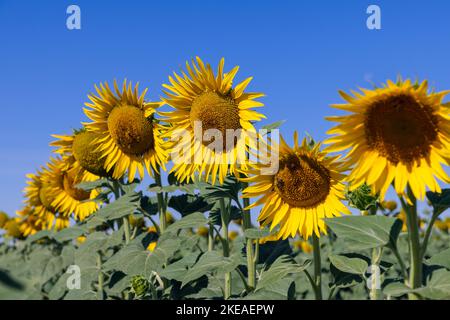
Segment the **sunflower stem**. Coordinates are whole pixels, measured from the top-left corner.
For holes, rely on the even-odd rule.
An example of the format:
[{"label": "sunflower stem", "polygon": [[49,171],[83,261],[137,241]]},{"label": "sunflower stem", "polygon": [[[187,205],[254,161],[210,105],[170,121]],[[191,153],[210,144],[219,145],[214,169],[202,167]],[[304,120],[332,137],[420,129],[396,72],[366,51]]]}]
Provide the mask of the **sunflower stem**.
[{"label": "sunflower stem", "polygon": [[421,248],[420,260],[423,261],[423,260],[425,256],[428,245],[429,240],[432,233],[434,224],[439,216],[441,212],[437,211],[433,211],[433,213],[428,225],[427,228]]},{"label": "sunflower stem", "polygon": [[[166,216],[164,199],[163,194],[162,192],[158,192],[157,195],[158,207],[159,215],[160,227],[159,225],[160,233],[163,233],[166,229],[167,225],[167,221]],[[157,186],[162,187],[161,175],[159,174],[158,170],[154,170],[155,178],[155,182]]]},{"label": "sunflower stem", "polygon": [[97,298],[99,300],[103,300],[103,292],[104,276],[102,270],[102,257],[100,252],[98,252],[97,255],[97,259],[98,277]]},{"label": "sunflower stem", "polygon": [[208,236],[208,251],[210,252],[214,250],[214,226],[213,228],[212,223],[209,223]]},{"label": "sunflower stem", "polygon": [[321,262],[320,243],[319,239],[315,233],[313,233],[312,237],[313,249],[314,271],[315,294],[316,300],[323,300],[322,296],[321,269]]},{"label": "sunflower stem", "polygon": [[130,227],[129,223],[128,216],[126,216],[122,218],[124,231],[125,241],[126,244],[129,244],[131,238],[130,233]]},{"label": "sunflower stem", "polygon": [[[254,290],[256,287],[256,267],[254,251],[253,243],[252,239],[246,238],[246,255],[247,261],[248,281],[248,285],[251,290]],[[245,209],[250,205],[250,198],[244,198],[243,201],[244,209],[242,213],[242,218],[243,222],[242,226],[244,231],[252,227],[251,220],[251,212],[249,209]],[[243,186],[244,189],[248,187],[248,183],[244,181]]]},{"label": "sunflower stem", "polygon": [[[220,201],[221,214],[222,230],[222,235],[223,257],[229,257],[230,253],[229,244],[229,236],[228,232],[229,218],[229,213],[226,207],[224,198],[221,198]],[[224,292],[224,297],[227,301],[231,296],[231,272],[225,273]]]},{"label": "sunflower stem", "polygon": [[[402,196],[399,197],[403,208],[406,214],[409,240],[410,256],[410,265],[409,284],[410,288],[415,289],[421,287],[422,283],[422,267],[420,242],[419,231],[419,225],[418,220],[416,200],[409,186],[408,187],[407,194],[413,205],[409,205]],[[415,300],[420,298],[416,294],[412,293],[408,295],[410,300]]]}]

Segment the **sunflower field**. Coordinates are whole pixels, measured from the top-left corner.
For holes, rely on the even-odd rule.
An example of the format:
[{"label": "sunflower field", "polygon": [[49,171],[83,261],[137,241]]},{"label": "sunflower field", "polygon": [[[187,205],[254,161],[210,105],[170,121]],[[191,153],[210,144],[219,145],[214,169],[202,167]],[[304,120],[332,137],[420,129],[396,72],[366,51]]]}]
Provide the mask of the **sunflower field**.
[{"label": "sunflower field", "polygon": [[[75,130],[53,135],[52,154],[46,164],[26,176],[23,205],[14,216],[0,212],[0,299],[73,300],[186,300],[209,299],[291,300],[404,299],[450,299],[450,219],[448,212],[450,197],[448,167],[450,163],[450,106],[444,99],[450,91],[437,92],[426,82],[399,78],[369,89],[340,93],[343,103],[331,105],[327,119],[336,124],[327,133],[330,137],[321,142],[306,134],[295,133],[292,146],[281,135],[283,120],[262,127],[258,124],[264,117],[264,93],[246,91],[252,77],[234,84],[239,67],[225,69],[224,58],[214,67],[197,57],[162,85],[161,101],[147,101],[146,90],[128,81],[97,84],[89,95],[83,110],[87,119]],[[346,113],[334,116],[335,108]]]}]

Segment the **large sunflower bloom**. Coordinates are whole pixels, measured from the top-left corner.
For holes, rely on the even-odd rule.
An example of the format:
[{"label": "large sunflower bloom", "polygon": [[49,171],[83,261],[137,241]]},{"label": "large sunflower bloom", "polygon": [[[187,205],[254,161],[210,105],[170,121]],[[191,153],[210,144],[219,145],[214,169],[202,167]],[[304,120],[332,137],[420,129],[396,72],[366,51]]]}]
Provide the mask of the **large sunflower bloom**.
[{"label": "large sunflower bloom", "polygon": [[75,187],[81,182],[82,182],[83,172],[80,167],[74,167],[65,163],[65,161],[59,158],[52,158],[48,165],[49,169],[49,174],[44,177],[46,183],[48,183],[50,190],[54,197],[52,204],[62,215],[65,219],[58,221],[58,226],[63,226],[68,223],[68,219],[73,212],[76,219],[82,221],[98,209],[98,203],[94,200],[98,194],[97,190],[87,191]]},{"label": "large sunflower bloom", "polygon": [[95,86],[98,96],[93,94],[88,96],[92,103],[86,103],[85,113],[93,122],[85,124],[86,128],[99,136],[96,140],[98,146],[96,150],[102,153],[102,157],[105,157],[105,168],[108,173],[112,169],[112,178],[117,179],[122,178],[128,170],[128,180],[133,181],[137,171],[141,180],[144,176],[144,166],[152,177],[152,168],[157,171],[160,165],[163,169],[167,158],[167,152],[164,148],[164,142],[160,135],[161,126],[153,121],[154,113],[161,103],[149,103],[144,101],[147,88],[139,97],[137,84],[133,91],[131,83],[124,81],[122,90],[120,90],[115,80],[114,83],[115,95],[106,82],[99,87]]},{"label": "large sunflower bloom", "polygon": [[305,138],[299,146],[297,132],[294,136],[294,148],[289,147],[281,136],[279,150],[279,170],[273,175],[260,175],[263,165],[257,164],[247,171],[249,177],[241,179],[252,184],[243,191],[243,198],[263,196],[248,208],[264,205],[258,218],[262,227],[269,225],[271,230],[279,225],[279,231],[268,240],[285,239],[289,237],[294,237],[297,233],[305,239],[315,233],[319,238],[321,233],[327,233],[324,218],[330,218],[351,213],[341,202],[345,197],[344,193],[345,187],[341,181],[346,177],[343,173],[346,169],[336,156],[330,157],[320,149],[320,142],[312,147],[307,143]]},{"label": "large sunflower bloom", "polygon": [[99,135],[84,128],[83,129],[76,131],[71,135],[51,135],[59,140],[57,140],[49,144],[52,146],[57,147],[55,153],[59,154],[64,158],[68,157],[72,159],[66,159],[66,163],[72,165],[72,167],[81,170],[81,173],[83,181],[93,181],[97,180],[102,176],[107,176],[105,168],[105,157],[102,157],[102,152],[93,150],[95,146],[94,143],[99,136]]},{"label": "large sunflower bloom", "polygon": [[[175,78],[169,77],[170,84],[164,84],[166,97],[161,99],[176,110],[168,112],[160,112],[171,126],[166,135],[167,137],[180,136],[184,132],[188,133],[182,136],[183,140],[175,145],[178,150],[189,150],[187,154],[183,154],[183,160],[175,162],[172,170],[179,181],[188,181],[194,178],[196,173],[205,175],[207,181],[211,175],[213,185],[218,174],[221,184],[228,173],[238,175],[239,163],[245,168],[245,151],[255,140],[253,135],[243,134],[243,131],[255,133],[256,131],[252,123],[266,117],[250,108],[261,107],[263,103],[253,100],[265,95],[258,93],[245,93],[244,91],[253,77],[248,78],[234,87],[231,85],[239,67],[235,67],[228,73],[223,74],[224,58],[220,61],[216,75],[209,64],[205,65],[201,59],[197,57],[196,62],[192,61],[192,67],[186,62],[187,75],[183,70],[180,75],[174,73]],[[205,132],[214,129],[220,133],[224,143],[215,144],[203,139]],[[200,136],[200,140],[196,133],[198,125],[201,125]],[[231,132],[237,134],[231,139],[225,139]]]},{"label": "large sunflower bloom", "polygon": [[329,138],[325,143],[330,144],[327,150],[334,152],[350,149],[347,157],[348,163],[354,167],[349,177],[352,190],[365,182],[383,199],[389,186],[393,183],[397,194],[405,194],[405,189],[408,184],[415,197],[422,200],[425,195],[426,187],[435,192],[440,192],[441,188],[435,178],[439,179],[446,183],[450,182],[449,176],[445,173],[441,165],[450,163],[450,121],[449,113],[450,109],[442,104],[442,100],[448,92],[428,92],[428,86],[426,80],[420,84],[414,84],[409,80],[396,82],[388,81],[386,86],[372,90],[362,89],[362,94],[356,92],[353,97],[343,92],[339,93],[349,103],[332,106],[353,113],[349,115],[330,117],[326,119],[340,123],[335,127],[327,132],[335,137]]}]

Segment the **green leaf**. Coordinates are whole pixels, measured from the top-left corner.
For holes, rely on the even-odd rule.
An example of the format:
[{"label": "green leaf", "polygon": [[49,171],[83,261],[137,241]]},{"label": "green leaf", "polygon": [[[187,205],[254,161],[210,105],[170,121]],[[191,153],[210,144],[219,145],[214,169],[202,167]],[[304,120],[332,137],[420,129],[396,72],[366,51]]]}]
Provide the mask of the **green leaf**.
[{"label": "green leaf", "polygon": [[66,228],[58,232],[54,235],[54,239],[59,242],[63,242],[75,239],[80,236],[84,234],[86,231],[84,228],[76,226],[73,227],[67,228]]},{"label": "green leaf", "polygon": [[185,228],[197,228],[201,226],[204,226],[208,221],[205,217],[203,213],[199,212],[197,212],[189,215],[178,220],[167,228],[165,233],[173,233]]},{"label": "green leaf", "polygon": [[180,195],[172,196],[169,201],[168,204],[169,207],[179,212],[183,217],[196,212],[205,212],[211,209],[212,205],[206,202],[204,198],[198,195],[182,194],[184,195]]},{"label": "green leaf", "polygon": [[356,274],[360,275],[364,275],[366,272],[368,267],[368,263],[364,260],[359,258],[353,258],[347,257],[343,255],[330,255],[329,258],[332,264],[338,269],[346,273]]},{"label": "green leaf", "polygon": [[261,289],[252,292],[245,297],[244,296],[244,300],[284,300],[288,299],[289,291],[292,287],[292,279],[288,278],[279,279]]},{"label": "green leaf", "polygon": [[183,278],[182,283],[182,287],[188,283],[205,275],[213,272],[217,272],[221,274],[233,271],[239,264],[239,259],[238,255],[234,255],[231,257],[224,257],[216,251],[211,251],[203,254],[198,261],[192,268],[188,270]]},{"label": "green leaf", "polygon": [[131,214],[136,211],[140,203],[140,194],[133,192],[121,197],[117,200],[105,206],[98,210],[96,214],[89,217],[86,224],[85,223],[86,228],[94,228],[105,223],[109,221],[115,220]]},{"label": "green leaf", "polygon": [[448,269],[450,269],[450,248],[447,249],[439,253],[434,255],[429,259],[426,261],[431,265],[437,265],[442,266]]},{"label": "green leaf", "polygon": [[139,179],[135,179],[133,182],[125,184],[121,184],[121,188],[125,194],[134,193],[136,189],[140,184],[140,183]]},{"label": "green leaf", "polygon": [[428,282],[426,287],[413,290],[417,293],[426,298],[433,299],[450,299],[450,271],[444,269],[441,269],[434,271],[429,282]]},{"label": "green leaf", "polygon": [[431,203],[433,207],[435,212],[440,213],[444,212],[444,211],[450,207],[450,189],[443,189],[441,193],[439,193],[428,191],[426,195],[428,199]]},{"label": "green leaf", "polygon": [[[210,222],[218,226],[222,226],[221,216],[221,212],[220,203],[216,202],[213,208],[210,210],[208,218],[209,218]],[[230,215],[229,217],[229,221],[234,220],[241,219],[242,217],[242,211],[237,207],[233,205],[232,205],[227,201],[225,204],[226,210],[229,210]]]},{"label": "green leaf", "polygon": [[195,252],[187,255],[187,256],[169,265],[160,272],[160,276],[170,280],[176,280],[181,282],[190,268],[195,264],[200,254],[199,252]]},{"label": "green leaf", "polygon": [[293,259],[286,255],[282,255],[274,263],[270,265],[269,269],[262,272],[256,288],[256,292],[257,291],[269,286],[280,279],[285,278],[289,274],[294,274],[299,273],[305,270],[310,264],[309,260],[302,265],[297,264]]},{"label": "green leaf", "polygon": [[158,205],[156,197],[153,197],[151,198],[147,196],[143,195],[141,198],[140,203],[141,211],[142,209],[144,213],[150,215],[154,215],[158,213]]},{"label": "green leaf", "polygon": [[151,275],[152,271],[159,271],[162,267],[180,246],[180,241],[177,239],[167,239],[164,241],[160,241],[153,252],[151,252],[145,248],[141,242],[143,235],[132,242],[123,248],[103,264],[104,270],[114,270],[121,271],[128,275],[143,275],[147,277]]},{"label": "green leaf", "polygon": [[254,228],[248,228],[250,229],[246,229],[244,233],[245,237],[251,239],[259,239],[267,237],[271,235],[269,228],[260,229]]},{"label": "green leaf", "polygon": [[47,230],[42,230],[30,236],[25,240],[25,244],[29,244],[35,242],[44,238],[47,238],[52,239],[55,233]]},{"label": "green leaf", "polygon": [[235,176],[227,176],[224,181],[224,183],[220,185],[208,186],[203,194],[205,198],[212,202],[215,202],[222,198],[229,198],[233,200],[239,204],[239,194],[242,189],[242,183],[237,180]]},{"label": "green leaf", "polygon": [[401,221],[394,218],[383,216],[344,216],[346,217],[331,218],[325,219],[326,223],[338,237],[344,240],[350,250],[363,250],[385,246],[390,244],[395,245],[399,233],[401,229]]},{"label": "green leaf", "polygon": [[90,181],[82,182],[76,185],[76,188],[85,190],[86,191],[91,191],[91,190],[103,187],[106,187],[111,188],[111,183],[105,178],[106,179],[101,179],[94,181]]},{"label": "green leaf", "polygon": [[412,289],[407,286],[402,282],[392,282],[387,285],[382,290],[385,295],[389,295],[395,297],[399,297],[408,293],[412,292]]}]

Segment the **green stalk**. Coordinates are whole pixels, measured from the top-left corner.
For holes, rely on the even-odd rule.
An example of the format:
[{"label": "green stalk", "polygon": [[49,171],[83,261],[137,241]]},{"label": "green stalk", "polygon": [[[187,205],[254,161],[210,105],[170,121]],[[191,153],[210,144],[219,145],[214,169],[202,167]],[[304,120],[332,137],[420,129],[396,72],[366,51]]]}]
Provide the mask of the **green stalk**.
[{"label": "green stalk", "polygon": [[421,249],[420,260],[423,261],[428,245],[429,240],[432,233],[434,224],[436,221],[441,212],[437,211],[433,211],[433,214],[427,227],[427,228],[422,245]]},{"label": "green stalk", "polygon": [[[256,266],[255,259],[253,243],[253,239],[246,238],[246,253],[248,276],[248,285],[251,290],[254,290],[256,287]],[[252,227],[251,220],[251,214],[250,210],[243,210],[243,229],[244,231]],[[244,208],[246,208],[250,205],[250,201],[248,198],[244,198],[243,201]],[[244,181],[243,186],[244,189],[248,187],[248,183]]]},{"label": "green stalk", "polygon": [[[159,225],[160,233],[162,233],[166,230],[167,224],[164,199],[163,194],[162,192],[158,192],[157,195],[158,207],[159,215],[160,227]],[[161,177],[158,171],[154,169],[155,178],[155,182],[157,186],[162,187]]]},{"label": "green stalk", "polygon": [[210,251],[210,252],[214,250],[214,229],[211,222],[210,224],[209,222],[208,239],[208,251]]},{"label": "green stalk", "polygon": [[125,238],[125,243],[128,244],[129,244],[131,238],[130,233],[130,227],[129,223],[128,216],[126,216],[122,218],[123,225]]},{"label": "green stalk", "polygon": [[389,247],[394,254],[398,262],[399,262],[402,274],[405,280],[408,278],[407,270],[403,260],[399,252],[398,251],[397,247],[394,245],[389,246]]},{"label": "green stalk", "polygon": [[104,276],[102,270],[101,272],[102,266],[102,259],[101,254],[102,253],[98,252],[97,257],[98,279],[97,296],[98,301],[99,300],[103,300],[103,292]]},{"label": "green stalk", "polygon": [[321,269],[321,261],[320,244],[319,239],[315,233],[314,232],[312,236],[313,250],[314,272],[315,294],[316,300],[323,300],[322,296]]},{"label": "green stalk", "polygon": [[[410,255],[410,265],[409,284],[410,288],[415,289],[421,287],[422,283],[422,271],[421,250],[419,232],[419,225],[418,220],[416,200],[409,186],[408,187],[408,196],[413,204],[411,205],[407,204],[403,197],[400,197],[401,204],[406,214],[409,239]],[[416,294],[409,294],[409,300],[415,300],[419,298]]]},{"label": "green stalk", "polygon": [[[223,257],[229,257],[230,253],[229,244],[229,237],[228,230],[229,218],[229,214],[225,205],[225,201],[222,197],[220,200],[221,215],[222,229],[222,235]],[[224,297],[227,301],[231,296],[231,272],[226,272],[225,274],[224,293]]]},{"label": "green stalk", "polygon": [[[131,238],[130,235],[130,227],[129,223],[128,216],[126,216],[122,218],[122,223],[124,230],[125,244],[127,244],[129,243]],[[122,195],[122,192],[120,182],[119,182],[116,180],[114,180],[113,183],[113,191],[115,198],[116,202]]]}]

